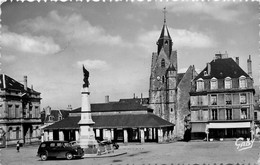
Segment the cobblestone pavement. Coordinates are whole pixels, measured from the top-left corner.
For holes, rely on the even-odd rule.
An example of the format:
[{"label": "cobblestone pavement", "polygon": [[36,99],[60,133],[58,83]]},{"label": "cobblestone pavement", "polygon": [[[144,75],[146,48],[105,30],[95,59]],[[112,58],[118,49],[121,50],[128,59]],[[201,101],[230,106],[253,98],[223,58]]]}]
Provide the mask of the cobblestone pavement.
[{"label": "cobblestone pavement", "polygon": [[127,154],[115,157],[97,158],[91,158],[77,159],[68,161],[63,159],[42,161],[35,155],[39,146],[26,146],[21,148],[19,153],[16,152],[16,148],[13,147],[9,148],[2,148],[0,152],[0,165],[40,165],[42,164],[55,165],[63,164],[62,165],[70,164],[83,165],[126,165],[137,165],[142,164],[149,165],[175,164],[177,165],[188,164],[192,165],[197,164],[202,164],[209,165],[207,164],[217,165],[221,164],[223,165],[232,164],[236,165],[240,164],[249,165],[258,165],[257,162],[259,158],[260,144],[259,140],[254,142],[253,147],[245,150],[239,151],[235,145],[235,141],[225,141],[223,142],[177,142],[165,144],[150,143],[146,144],[130,144],[126,145],[122,144],[120,146],[120,150],[128,152]]}]

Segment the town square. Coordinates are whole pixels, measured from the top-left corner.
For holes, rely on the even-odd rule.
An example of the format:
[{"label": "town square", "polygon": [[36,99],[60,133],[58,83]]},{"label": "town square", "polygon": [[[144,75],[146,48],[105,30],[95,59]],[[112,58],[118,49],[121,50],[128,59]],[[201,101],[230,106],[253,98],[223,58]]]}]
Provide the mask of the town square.
[{"label": "town square", "polygon": [[258,2],[228,1],[148,1],[123,1],[81,2],[76,1],[60,2],[28,2],[6,1],[1,4],[1,26],[0,105],[0,164],[120,164],[228,164],[260,164],[260,70],[259,49]]},{"label": "town square", "polygon": [[170,164],[179,165],[183,165],[206,164],[204,165],[212,164],[221,165],[219,164],[228,165],[226,164],[233,165],[258,165],[260,142],[255,142],[252,147],[252,148],[241,151],[238,151],[234,141],[226,141],[224,142],[181,142],[162,144],[151,143],[142,145],[138,144],[131,144],[127,145],[119,144],[121,149],[120,150],[127,152],[127,154],[111,157],[93,158],[75,159],[71,160],[61,159],[51,159],[47,161],[41,161],[40,158],[35,155],[37,151],[38,146],[34,146],[22,147],[20,153],[16,153],[15,148],[13,147],[8,148],[0,150],[1,156],[1,164],[6,165],[15,165],[19,164],[23,165],[46,164],[51,165],[68,164],[76,164],[81,165],[85,164],[92,165],[151,165],[172,165]]}]

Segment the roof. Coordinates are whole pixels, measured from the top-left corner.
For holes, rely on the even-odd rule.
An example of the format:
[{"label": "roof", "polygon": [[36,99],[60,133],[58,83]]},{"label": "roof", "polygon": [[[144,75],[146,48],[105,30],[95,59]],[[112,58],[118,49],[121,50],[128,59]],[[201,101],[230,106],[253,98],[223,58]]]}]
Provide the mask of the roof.
[{"label": "roof", "polygon": [[[3,89],[3,88],[8,89],[19,90],[17,91],[25,92],[24,85],[10,77],[4,74],[0,74],[0,88]],[[36,93],[40,94],[40,93],[32,89],[28,88],[27,87],[27,91],[30,92]]]},{"label": "roof", "polygon": [[172,63],[171,63],[168,68],[167,71],[167,72],[170,71],[176,71],[176,70]]},{"label": "roof", "polygon": [[[139,103],[135,103],[134,100],[129,101],[131,100],[125,101],[127,100],[121,100],[121,102],[115,102],[103,103],[91,104],[91,112],[103,112],[126,111],[137,111],[150,109],[146,106],[142,105]],[[77,113],[81,112],[81,107],[80,107],[76,109],[71,111],[71,113]]]},{"label": "roof", "polygon": [[[149,128],[154,127],[152,128],[158,127],[156,128],[163,127],[172,127],[175,125],[159,117],[154,114],[150,113],[151,114],[124,114],[108,115],[92,116],[92,120],[96,123],[93,126],[93,128]],[[78,121],[79,122],[81,117],[79,116],[72,116],[67,118],[53,124],[43,129],[46,129],[44,130],[63,129],[79,129]]]},{"label": "roof", "polygon": [[200,73],[195,79],[196,80],[200,79],[198,78],[206,79],[210,79],[214,77],[218,79],[223,79],[227,77],[234,78],[238,78],[241,76],[249,77],[250,76],[231,58],[220,58],[218,59],[212,60],[210,63],[210,72],[209,76],[204,74],[205,70],[207,73],[208,66],[203,70]]},{"label": "roof", "polygon": [[185,74],[186,73],[178,73],[177,76],[177,85],[178,85],[180,81],[181,81]]},{"label": "roof", "polygon": [[119,102],[122,103],[127,103],[136,104],[134,103],[139,104],[148,104],[149,102],[149,98],[132,98],[130,99],[120,99]]},{"label": "roof", "polygon": [[161,31],[160,38],[159,39],[167,37],[170,39],[171,39],[168,29],[167,25],[166,24],[165,22],[164,24]]},{"label": "roof", "polygon": [[[70,111],[68,110],[51,110],[50,113],[51,114],[46,116],[46,118],[44,113],[42,117],[45,119],[42,121],[47,122],[55,122],[60,120],[59,117],[62,117],[62,119],[67,118],[69,115]],[[50,120],[50,116],[54,117]]]}]

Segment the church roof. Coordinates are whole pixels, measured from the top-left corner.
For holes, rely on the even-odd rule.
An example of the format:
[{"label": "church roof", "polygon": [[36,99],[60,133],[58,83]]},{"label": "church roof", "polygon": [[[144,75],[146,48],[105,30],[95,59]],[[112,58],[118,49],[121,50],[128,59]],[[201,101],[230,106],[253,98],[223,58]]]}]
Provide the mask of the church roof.
[{"label": "church roof", "polygon": [[197,80],[200,78],[205,79],[210,79],[214,77],[218,79],[223,79],[227,77],[234,78],[238,78],[241,76],[249,77],[250,76],[231,58],[218,58],[220,59],[215,59],[210,62],[210,73],[208,74],[203,74],[208,71],[208,66],[204,68],[205,69],[200,72],[200,74],[194,79]]},{"label": "church roof", "polygon": [[[100,128],[98,129],[105,128],[151,128],[168,127],[172,127],[175,125],[151,113],[148,114],[120,114],[108,115],[92,116],[92,120],[96,123],[93,126],[93,128]],[[57,122],[43,129],[45,130],[66,129],[79,129],[78,121],[79,122],[81,117],[79,116],[72,116],[74,117],[69,117],[60,121]]]},{"label": "church roof", "polygon": [[[21,92],[25,92],[24,85],[12,78],[4,74],[0,74],[0,88],[3,89],[9,89],[16,90]],[[28,88],[27,87],[27,91],[28,91],[32,93],[36,93],[40,94],[40,93],[32,89]]]},{"label": "church roof", "polygon": [[165,38],[170,39],[171,39],[171,37],[169,33],[168,28],[165,22],[164,24],[161,31],[160,38],[159,39]]},{"label": "church roof", "polygon": [[167,70],[167,72],[170,71],[176,71],[175,66],[174,68],[173,64],[170,64]]}]

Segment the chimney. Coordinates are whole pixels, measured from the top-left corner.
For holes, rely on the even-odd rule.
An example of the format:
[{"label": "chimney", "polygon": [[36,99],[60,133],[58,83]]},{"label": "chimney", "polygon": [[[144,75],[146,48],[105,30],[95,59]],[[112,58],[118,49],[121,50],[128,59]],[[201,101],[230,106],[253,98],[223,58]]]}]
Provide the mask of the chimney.
[{"label": "chimney", "polygon": [[211,71],[211,67],[210,63],[207,63],[207,75],[210,75]]},{"label": "chimney", "polygon": [[31,85],[31,90],[33,90],[33,85]]},{"label": "chimney", "polygon": [[236,62],[239,66],[239,57],[236,57]]},{"label": "chimney", "polygon": [[106,95],[105,98],[105,103],[109,103],[109,95]]},{"label": "chimney", "polygon": [[135,100],[135,94],[134,92],[133,97]]},{"label": "chimney", "polygon": [[249,55],[249,59],[247,61],[248,74],[251,78],[252,76],[252,66],[251,55]]},{"label": "chimney", "polygon": [[27,90],[27,76],[24,76],[24,90],[28,91]]}]

